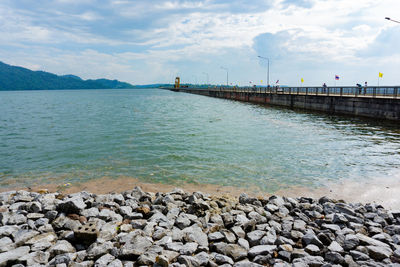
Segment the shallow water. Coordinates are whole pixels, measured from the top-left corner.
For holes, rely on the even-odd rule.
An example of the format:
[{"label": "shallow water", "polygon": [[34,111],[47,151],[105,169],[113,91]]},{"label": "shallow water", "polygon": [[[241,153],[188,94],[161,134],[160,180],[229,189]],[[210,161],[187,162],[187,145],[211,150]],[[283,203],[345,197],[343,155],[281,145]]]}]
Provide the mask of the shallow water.
[{"label": "shallow water", "polygon": [[384,122],[278,108],[155,89],[141,90],[82,90],[60,91],[30,91],[0,92],[0,188],[49,183],[82,182],[103,177],[134,177],[145,182],[159,182],[177,185],[184,183],[229,185],[245,188],[257,188],[261,190],[271,192],[292,186],[316,187],[347,180],[363,183],[372,179],[384,179],[399,177],[400,149],[400,128],[397,123]]}]

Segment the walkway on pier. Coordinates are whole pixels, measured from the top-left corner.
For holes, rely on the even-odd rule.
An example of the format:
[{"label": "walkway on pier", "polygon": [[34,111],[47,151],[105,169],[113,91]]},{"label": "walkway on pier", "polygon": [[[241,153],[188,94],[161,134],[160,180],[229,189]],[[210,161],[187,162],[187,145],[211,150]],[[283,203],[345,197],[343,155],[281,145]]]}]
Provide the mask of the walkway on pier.
[{"label": "walkway on pier", "polygon": [[303,109],[321,111],[333,114],[344,114],[368,117],[377,119],[400,120],[400,98],[398,98],[399,86],[386,87],[224,87],[220,86],[205,88],[207,87],[171,88],[163,88],[174,91],[191,93],[213,97],[229,99],[241,101]]},{"label": "walkway on pier", "polygon": [[398,98],[400,91],[400,86],[395,86],[389,87],[385,86],[377,87],[312,87],[224,87],[218,86],[220,87],[198,88],[181,88],[187,90],[204,90],[217,91],[228,92],[251,93],[279,94],[300,95],[312,95],[329,96],[352,97],[384,98]]}]

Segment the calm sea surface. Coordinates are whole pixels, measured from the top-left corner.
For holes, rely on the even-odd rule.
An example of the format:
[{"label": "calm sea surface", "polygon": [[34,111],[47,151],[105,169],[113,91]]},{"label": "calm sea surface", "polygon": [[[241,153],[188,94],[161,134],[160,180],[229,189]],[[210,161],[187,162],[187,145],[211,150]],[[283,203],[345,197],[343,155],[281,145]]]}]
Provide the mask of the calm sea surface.
[{"label": "calm sea surface", "polygon": [[400,128],[398,124],[314,113],[270,107],[163,90],[151,89],[147,90],[93,90],[0,92],[0,188],[46,183],[81,182],[102,177],[116,178],[123,176],[134,177],[146,182],[159,182],[178,185],[184,182],[253,187],[270,192],[293,185],[308,186],[320,186],[330,182],[352,179],[362,182],[374,178],[399,177],[400,149]]}]

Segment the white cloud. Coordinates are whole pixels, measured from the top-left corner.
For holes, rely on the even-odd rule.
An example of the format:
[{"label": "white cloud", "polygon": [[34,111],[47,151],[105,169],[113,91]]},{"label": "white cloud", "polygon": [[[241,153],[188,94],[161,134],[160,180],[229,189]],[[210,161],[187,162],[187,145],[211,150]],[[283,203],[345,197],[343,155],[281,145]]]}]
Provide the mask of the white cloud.
[{"label": "white cloud", "polygon": [[78,5],[85,4],[91,4],[95,3],[95,0],[78,0],[80,1],[72,0],[55,0],[56,3],[65,4],[80,4]]},{"label": "white cloud", "polygon": [[183,9],[188,9],[201,8],[205,6],[204,2],[202,1],[186,1],[182,2],[178,1],[166,1],[157,5],[156,3],[155,8],[160,9],[170,10]]},{"label": "white cloud", "polygon": [[100,18],[102,17],[97,14],[93,12],[84,12],[84,13],[77,15],[74,16],[76,17],[83,20],[90,21],[94,21],[102,19]]},{"label": "white cloud", "polygon": [[[201,68],[218,67],[213,71],[220,72],[219,65],[230,64],[233,72],[243,66],[243,70],[237,74],[243,80],[258,79],[252,75],[265,72],[264,66],[258,64],[254,57],[261,53],[272,58],[279,56],[273,63],[275,72],[284,72],[288,83],[297,82],[297,77],[289,78],[301,68],[320,73],[323,78],[339,67],[360,76],[369,71],[366,63],[385,69],[397,69],[400,63],[395,60],[398,49],[389,43],[396,43],[397,39],[390,38],[390,30],[400,26],[383,19],[386,15],[395,17],[393,10],[400,10],[400,2],[396,0],[329,0],[295,1],[291,0],[261,1],[250,5],[245,1],[230,2],[213,0],[199,1],[131,1],[121,0],[103,1],[87,0],[79,3],[67,0],[59,0],[52,3],[44,15],[40,12],[44,9],[31,10],[0,3],[0,56],[4,59],[11,59],[7,46],[12,46],[21,56],[19,62],[35,67],[41,60],[48,71],[69,73],[75,68],[83,72],[83,76],[96,77],[112,74],[129,81],[141,83],[161,80],[169,75],[165,72],[202,72]],[[93,67],[89,70],[77,68],[78,62],[86,62]],[[380,47],[386,48],[377,60],[376,54]],[[32,55],[27,52],[32,45],[37,55]],[[324,67],[317,66],[324,63]]]}]

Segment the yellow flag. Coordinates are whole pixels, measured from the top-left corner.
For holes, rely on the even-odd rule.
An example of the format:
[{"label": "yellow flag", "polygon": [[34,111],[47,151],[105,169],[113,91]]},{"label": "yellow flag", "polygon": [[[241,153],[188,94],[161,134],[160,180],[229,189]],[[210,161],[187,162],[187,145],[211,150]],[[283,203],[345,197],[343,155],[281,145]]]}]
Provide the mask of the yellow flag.
[{"label": "yellow flag", "polygon": [[263,80],[261,80],[261,83],[263,83]]},{"label": "yellow flag", "polygon": [[304,81],[304,79],[302,77],[301,80],[302,84]]},{"label": "yellow flag", "polygon": [[383,73],[379,72],[379,77],[382,78],[383,77]]}]

